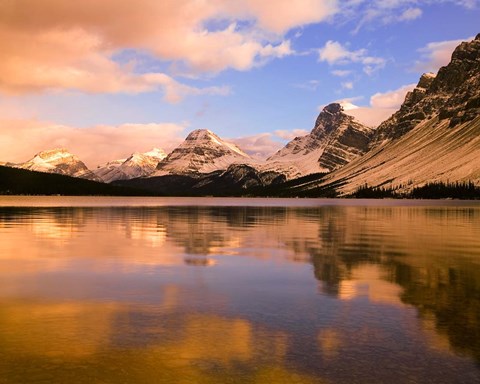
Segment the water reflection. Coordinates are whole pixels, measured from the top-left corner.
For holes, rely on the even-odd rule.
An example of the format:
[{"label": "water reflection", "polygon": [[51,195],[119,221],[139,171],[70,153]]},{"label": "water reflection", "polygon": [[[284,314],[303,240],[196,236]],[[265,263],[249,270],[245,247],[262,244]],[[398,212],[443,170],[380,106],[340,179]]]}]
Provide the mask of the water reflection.
[{"label": "water reflection", "polygon": [[171,382],[293,382],[468,382],[480,379],[480,208],[470,207],[329,206],[319,207],[215,207],[199,206],[63,208],[0,208],[0,374],[8,382],[48,381],[54,378],[75,382],[149,382],[148,377]]}]

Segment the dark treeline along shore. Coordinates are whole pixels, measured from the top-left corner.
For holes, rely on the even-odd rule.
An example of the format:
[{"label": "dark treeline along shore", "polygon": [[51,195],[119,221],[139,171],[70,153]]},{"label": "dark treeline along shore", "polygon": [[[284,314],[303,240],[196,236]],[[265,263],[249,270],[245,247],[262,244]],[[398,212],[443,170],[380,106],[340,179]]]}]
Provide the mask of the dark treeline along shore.
[{"label": "dark treeline along shore", "polygon": [[[156,184],[152,184],[151,180],[141,179],[123,181],[107,184],[68,176],[24,170],[0,166],[0,195],[64,195],[68,196],[93,195],[118,196],[205,196],[228,197],[273,197],[328,198],[342,197],[347,198],[401,198],[424,199],[480,199],[480,187],[476,186],[472,182],[458,183],[430,183],[422,187],[413,188],[409,193],[399,192],[400,188],[361,186],[352,194],[340,196],[333,185],[310,188],[310,184],[317,183],[327,174],[315,174],[292,180],[280,180],[275,183],[265,186],[256,185],[252,186],[244,185],[238,180],[231,178],[219,179],[217,173],[205,175],[200,181],[198,177],[184,176],[172,176],[159,178]],[[211,177],[215,177],[215,183],[208,182]]]},{"label": "dark treeline along shore", "polygon": [[150,191],[144,191],[137,189],[102,183],[79,178],[56,174],[39,172],[0,166],[0,195],[64,195],[68,196],[93,195],[118,196],[151,196],[156,194]]}]

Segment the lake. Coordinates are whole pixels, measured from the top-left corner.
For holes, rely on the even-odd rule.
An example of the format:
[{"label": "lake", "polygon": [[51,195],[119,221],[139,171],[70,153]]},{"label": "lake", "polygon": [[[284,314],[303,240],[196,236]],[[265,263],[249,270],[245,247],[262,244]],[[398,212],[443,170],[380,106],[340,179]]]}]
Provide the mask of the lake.
[{"label": "lake", "polygon": [[24,197],[0,196],[0,383],[391,383],[480,383],[480,202],[451,201],[276,199],[54,197]]}]

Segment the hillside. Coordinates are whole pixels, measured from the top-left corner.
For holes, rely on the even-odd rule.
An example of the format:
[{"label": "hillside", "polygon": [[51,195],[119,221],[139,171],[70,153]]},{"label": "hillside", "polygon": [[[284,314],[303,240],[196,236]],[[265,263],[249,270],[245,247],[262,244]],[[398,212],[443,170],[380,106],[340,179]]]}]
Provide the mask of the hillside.
[{"label": "hillside", "polygon": [[379,126],[372,139],[371,150],[361,157],[328,175],[319,185],[336,185],[340,194],[350,194],[364,184],[374,187],[398,188],[405,192],[428,183],[437,182],[472,182],[479,185],[480,179],[480,33],[473,41],[460,44],[455,50],[450,63],[446,66],[441,68],[436,76],[424,75],[415,90],[408,94],[400,110]]}]

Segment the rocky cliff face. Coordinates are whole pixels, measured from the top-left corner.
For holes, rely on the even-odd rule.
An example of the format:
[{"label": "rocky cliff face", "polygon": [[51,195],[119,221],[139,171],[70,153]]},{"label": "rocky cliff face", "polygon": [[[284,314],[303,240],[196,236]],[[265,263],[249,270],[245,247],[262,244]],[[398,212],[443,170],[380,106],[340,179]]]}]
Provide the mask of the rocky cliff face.
[{"label": "rocky cliff face", "polygon": [[[245,189],[253,187],[260,187],[280,183],[286,181],[285,175],[271,171],[259,171],[251,166],[243,164],[232,164],[222,174],[218,176],[224,183],[228,181],[231,184],[238,188]],[[215,177],[212,182],[213,183],[217,182],[216,181]]]},{"label": "rocky cliff face", "polygon": [[136,152],[126,159],[116,160],[109,162],[106,164],[97,168],[94,173],[105,182],[109,183],[116,180],[126,180],[134,178],[147,176],[156,170],[157,164],[167,156],[162,149],[155,148],[148,152],[142,153]]},{"label": "rocky cliff face", "polygon": [[480,59],[479,55],[480,49],[480,33],[473,41],[461,43],[455,50],[452,55],[451,61],[447,66],[440,68],[437,75],[424,73],[415,89],[407,94],[406,98],[399,111],[379,126],[372,141],[372,148],[388,140],[396,140],[410,131],[421,122],[437,117],[441,121],[448,120],[448,126],[453,127],[472,120],[480,114]]},{"label": "rocky cliff face", "polygon": [[231,164],[240,163],[249,163],[253,160],[236,146],[223,140],[209,130],[195,130],[189,134],[183,143],[174,150],[164,159],[158,164],[156,172],[151,176],[158,176],[170,174],[202,174],[220,170],[226,170]]},{"label": "rocky cliff face", "polygon": [[429,182],[442,181],[472,181],[480,185],[480,33],[473,41],[460,44],[453,52],[451,62],[446,66],[441,68],[436,76],[429,74],[422,76],[416,88],[406,96],[405,101],[398,112],[379,126],[373,137],[370,151],[363,156],[329,175],[324,183],[341,185],[340,191],[344,193],[352,192],[361,185],[397,187],[406,190]]},{"label": "rocky cliff face", "polygon": [[266,168],[286,173],[290,177],[297,177],[313,173],[328,172],[341,167],[365,153],[368,149],[370,139],[372,135],[372,129],[362,124],[343,112],[343,108],[340,104],[334,103],[325,107],[316,119],[314,128],[309,135],[296,138],[268,159]]},{"label": "rocky cliff face", "polygon": [[76,177],[97,181],[101,181],[94,173],[90,171],[84,163],[76,156],[72,154],[65,149],[53,149],[51,150],[46,150],[38,153],[31,159],[24,163],[16,164],[15,167],[30,170],[42,172],[54,173]]}]

